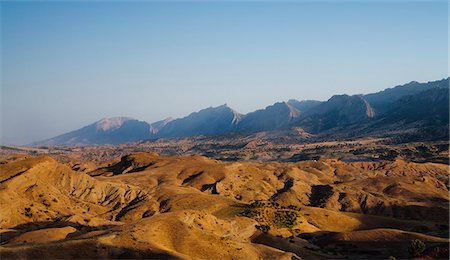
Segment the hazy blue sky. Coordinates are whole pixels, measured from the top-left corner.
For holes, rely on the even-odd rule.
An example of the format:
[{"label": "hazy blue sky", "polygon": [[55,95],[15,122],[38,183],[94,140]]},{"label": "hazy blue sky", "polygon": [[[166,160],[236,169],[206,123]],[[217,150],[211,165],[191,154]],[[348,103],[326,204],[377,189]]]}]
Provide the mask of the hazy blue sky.
[{"label": "hazy blue sky", "polygon": [[83,126],[105,117],[124,115],[151,122],[171,116],[180,117],[200,109],[225,103],[240,112],[245,113],[289,98],[326,100],[333,94],[354,94],[374,92],[411,81],[428,81],[441,79],[448,76],[448,2],[444,1],[405,1],[397,2],[339,1],[319,2],[295,1],[281,3],[277,2],[156,2],[85,1],[73,2],[1,2],[2,98],[2,134],[4,143],[23,144],[57,135]]}]

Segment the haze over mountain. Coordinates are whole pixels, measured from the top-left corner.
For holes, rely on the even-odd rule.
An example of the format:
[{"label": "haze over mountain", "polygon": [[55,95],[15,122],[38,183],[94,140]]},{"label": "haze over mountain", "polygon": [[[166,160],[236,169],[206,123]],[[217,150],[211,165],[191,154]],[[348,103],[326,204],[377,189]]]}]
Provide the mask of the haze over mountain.
[{"label": "haze over mountain", "polygon": [[442,124],[449,124],[449,90],[448,86],[445,88],[433,88],[417,93],[419,94],[405,96],[392,103],[388,110],[390,112],[385,115],[385,121],[391,121],[402,120],[406,123],[421,121],[426,121],[424,122],[431,125]]},{"label": "haze over mountain", "polygon": [[149,138],[150,126],[147,122],[137,120],[129,117],[114,117],[112,118],[106,118],[87,126],[71,132],[57,136],[53,138],[33,143],[32,145],[38,146],[43,145],[90,145],[113,144],[117,144],[145,139]]},{"label": "haze over mountain", "polygon": [[442,88],[437,87],[412,95],[405,96],[390,104],[385,113],[377,120],[367,127],[373,132],[384,131],[390,131],[400,133],[407,132],[401,136],[399,134],[398,138],[408,140],[419,140],[423,141],[434,140],[448,140],[449,136],[449,87]]},{"label": "haze over mountain", "polygon": [[174,120],[174,119],[170,117],[163,120],[155,122],[150,125],[150,130],[151,134],[155,135],[156,134],[164,127],[170,122]]},{"label": "haze over mountain", "polygon": [[30,1],[6,1],[0,1],[1,26],[0,147],[0,260],[71,259],[269,260],[382,259],[440,260],[450,258],[450,200],[448,28],[449,2],[444,0],[338,1]]},{"label": "haze over mountain", "polygon": [[225,104],[217,107],[211,107],[192,113],[186,117],[168,122],[154,137],[179,137],[199,135],[212,135],[225,133],[234,129],[241,119],[241,115]]},{"label": "haze over mountain", "polygon": [[375,111],[370,105],[362,96],[358,95],[351,96],[347,95],[335,95],[329,99],[329,100],[318,105],[312,109],[308,110],[295,125],[303,127],[308,131],[316,133],[336,127],[348,125],[365,121],[374,117],[375,115]]},{"label": "haze over mountain", "polygon": [[426,90],[436,88],[449,88],[449,78],[441,80],[424,83],[421,83],[414,81],[401,85],[391,88],[386,89],[382,91],[375,93],[364,95],[364,99],[368,101],[375,110],[380,114],[384,112],[388,109],[390,104],[404,96],[417,94]]},{"label": "haze over mountain", "polygon": [[241,132],[247,132],[268,131],[277,129],[285,127],[300,115],[301,111],[293,106],[286,102],[280,102],[260,110],[255,111],[248,114],[243,117],[242,121],[237,124],[236,131]]},{"label": "haze over mountain", "polygon": [[446,138],[445,129],[448,129],[448,119],[449,101],[448,90],[449,78],[427,83],[413,82],[368,95],[336,95],[324,102],[311,100],[299,101],[292,99],[287,102],[279,102],[262,109],[243,115],[225,105],[207,108],[178,119],[169,118],[151,124],[133,119],[123,117],[104,119],[81,129],[46,140],[34,143],[33,145],[86,145],[115,144],[148,139],[185,137],[202,135],[211,136],[232,133],[251,133],[298,127],[311,134],[319,135],[326,131],[329,136],[331,130],[347,131],[347,136],[351,136],[354,130],[361,136],[369,136],[382,129],[395,129],[401,122],[405,130],[422,125],[421,122],[427,122],[426,128],[441,132],[440,138]]},{"label": "haze over mountain", "polygon": [[295,99],[291,99],[286,103],[292,106],[302,112],[304,112],[322,103],[321,101],[313,100],[305,100],[299,101]]}]

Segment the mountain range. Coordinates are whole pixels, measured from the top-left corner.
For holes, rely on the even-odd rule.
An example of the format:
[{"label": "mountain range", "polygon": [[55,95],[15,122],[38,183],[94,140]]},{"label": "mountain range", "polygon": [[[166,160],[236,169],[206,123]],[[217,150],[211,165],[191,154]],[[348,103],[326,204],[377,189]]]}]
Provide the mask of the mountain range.
[{"label": "mountain range", "polygon": [[[437,138],[448,138],[449,110],[449,78],[426,83],[412,82],[367,95],[335,95],[326,101],[305,100],[299,101],[292,99],[286,102],[279,102],[256,111],[244,115],[237,112],[225,104],[217,107],[210,107],[190,114],[183,118],[175,119],[169,118],[150,124],[146,122],[127,117],[106,118],[80,129],[45,140],[33,143],[32,146],[49,146],[64,145],[71,146],[117,144],[149,139],[172,138],[195,136],[210,136],[236,133],[243,134],[293,128],[301,128],[305,131],[314,135],[328,134],[336,132],[345,132],[345,137],[350,137],[355,134],[362,136],[370,136],[383,134],[387,129],[398,130],[417,129],[423,135],[439,132],[439,136],[433,136]],[[429,139],[429,135],[417,138]]]}]

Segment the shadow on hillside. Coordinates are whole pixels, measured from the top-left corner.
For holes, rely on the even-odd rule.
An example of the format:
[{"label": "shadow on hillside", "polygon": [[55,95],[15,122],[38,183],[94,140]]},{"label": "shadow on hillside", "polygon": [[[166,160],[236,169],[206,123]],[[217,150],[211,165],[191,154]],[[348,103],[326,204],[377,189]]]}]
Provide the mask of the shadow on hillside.
[{"label": "shadow on hillside", "polygon": [[74,227],[77,231],[70,233],[67,237],[68,239],[76,237],[87,232],[105,230],[113,231],[121,227],[118,225],[108,225],[90,226],[63,220],[56,220],[54,221],[46,221],[30,222],[18,225],[9,229],[13,230],[11,231],[3,232],[0,237],[0,246],[5,244],[12,239],[24,233],[44,229],[53,228]]},{"label": "shadow on hillside", "polygon": [[178,259],[180,258],[160,250],[148,249],[142,250],[131,248],[108,245],[85,240],[87,241],[68,242],[63,244],[61,243],[56,244],[54,243],[38,245],[35,245],[31,247],[20,247],[22,248],[7,247],[2,250],[1,255],[1,259]]},{"label": "shadow on hillside", "polygon": [[358,218],[363,224],[359,229],[386,228],[391,228],[404,230],[434,236],[445,238],[449,238],[448,211],[442,208],[434,208],[411,206],[402,206],[392,205],[388,210],[392,214],[379,214],[375,215],[365,214],[360,215]]},{"label": "shadow on hillside", "polygon": [[[371,239],[368,237],[365,241],[345,240],[336,240],[335,236],[338,232],[315,232],[311,233],[302,233],[299,237],[319,247],[321,251],[332,255],[339,256],[339,258],[362,259],[388,259],[391,255],[399,259],[410,259],[411,256],[408,250],[411,240],[410,238],[405,237],[405,239],[400,241],[394,240]],[[422,241],[426,244],[426,250],[423,254],[423,256],[429,256],[433,259],[448,259],[449,247],[449,242]]]},{"label": "shadow on hillside", "polygon": [[[252,237],[251,242],[276,248],[284,251],[291,252],[304,259],[387,259],[391,256],[401,259],[410,259],[411,257],[408,250],[411,240],[405,238],[405,241],[384,240],[358,241],[347,240],[345,241],[334,240],[333,236],[339,233],[331,232],[318,231],[320,232],[304,233],[296,237],[292,237],[284,238],[280,236],[274,236],[268,233],[258,232]],[[426,249],[423,255],[432,259],[448,259],[449,247],[449,243],[424,241],[426,245]]]},{"label": "shadow on hillside", "polygon": [[[12,231],[5,232],[1,234],[1,243],[3,248],[0,255],[2,259],[177,259],[179,258],[166,252],[149,248],[143,250],[132,248],[107,245],[94,240],[95,238],[121,229],[121,225],[109,225],[89,226],[68,221],[45,221],[24,223],[11,228]],[[43,229],[69,227],[69,226],[78,230],[69,234],[66,238],[56,242],[8,245],[4,245],[10,240],[24,233]],[[90,236],[82,238],[79,236],[94,231],[106,231],[103,233],[94,234]]]}]

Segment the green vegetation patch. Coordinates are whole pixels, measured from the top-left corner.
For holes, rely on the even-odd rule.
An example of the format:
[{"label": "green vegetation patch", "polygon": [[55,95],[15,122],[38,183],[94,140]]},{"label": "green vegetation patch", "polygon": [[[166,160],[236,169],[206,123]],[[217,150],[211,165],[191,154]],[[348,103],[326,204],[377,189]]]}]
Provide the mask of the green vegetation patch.
[{"label": "green vegetation patch", "polygon": [[297,218],[298,218],[300,209],[296,205],[283,206],[273,201],[262,201],[258,200],[246,205],[245,205],[244,209],[237,214],[237,215],[251,218],[257,221],[259,225],[256,227],[266,233],[270,228],[287,228],[292,229],[297,223]]}]

